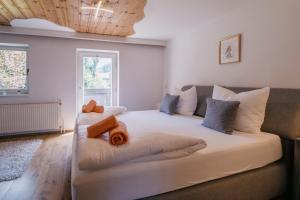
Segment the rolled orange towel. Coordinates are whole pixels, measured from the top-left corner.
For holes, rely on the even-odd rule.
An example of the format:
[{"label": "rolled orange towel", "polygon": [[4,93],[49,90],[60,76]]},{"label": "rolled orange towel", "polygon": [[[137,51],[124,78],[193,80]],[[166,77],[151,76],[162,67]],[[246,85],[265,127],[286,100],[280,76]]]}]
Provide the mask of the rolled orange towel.
[{"label": "rolled orange towel", "polygon": [[111,145],[122,145],[127,143],[128,141],[128,134],[126,126],[123,122],[119,121],[117,127],[109,131],[109,141]]},{"label": "rolled orange towel", "polygon": [[88,138],[95,138],[100,136],[106,132],[112,130],[112,129],[117,127],[118,126],[118,122],[114,116],[112,116],[114,115],[110,116],[101,121],[98,122],[92,125],[87,128],[87,134]]},{"label": "rolled orange towel", "polygon": [[84,113],[88,113],[93,111],[96,106],[96,101],[94,100],[90,100],[88,104],[84,105],[82,108],[82,112]]},{"label": "rolled orange towel", "polygon": [[103,113],[104,111],[104,106],[100,105],[96,106],[95,106],[93,110],[93,112],[99,113]]},{"label": "rolled orange towel", "polygon": [[86,107],[85,103],[82,107],[82,113],[87,113],[86,111]]}]

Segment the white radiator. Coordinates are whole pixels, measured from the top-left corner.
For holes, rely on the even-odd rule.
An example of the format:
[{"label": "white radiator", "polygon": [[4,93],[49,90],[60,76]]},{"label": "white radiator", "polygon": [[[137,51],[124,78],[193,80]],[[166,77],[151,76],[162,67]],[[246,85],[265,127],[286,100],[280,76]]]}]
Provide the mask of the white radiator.
[{"label": "white radiator", "polygon": [[14,104],[0,104],[0,135],[8,135],[26,133],[58,131],[63,132],[63,121],[61,115],[61,102],[50,102],[48,103],[36,103]]}]

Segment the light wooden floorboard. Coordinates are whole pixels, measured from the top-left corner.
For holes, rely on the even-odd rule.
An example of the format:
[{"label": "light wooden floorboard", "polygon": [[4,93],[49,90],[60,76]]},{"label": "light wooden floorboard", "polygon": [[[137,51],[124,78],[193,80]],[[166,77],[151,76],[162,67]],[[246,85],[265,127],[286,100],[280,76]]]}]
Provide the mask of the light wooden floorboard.
[{"label": "light wooden floorboard", "polygon": [[[19,178],[12,181],[0,182],[0,199],[7,200],[36,200],[34,199],[48,200],[71,199],[71,188],[70,184],[71,168],[71,157],[73,133],[69,133],[65,134],[56,134],[26,137],[25,139],[35,138],[39,138],[43,139],[43,142],[35,154],[23,175]],[[23,137],[18,139],[24,139]]]}]

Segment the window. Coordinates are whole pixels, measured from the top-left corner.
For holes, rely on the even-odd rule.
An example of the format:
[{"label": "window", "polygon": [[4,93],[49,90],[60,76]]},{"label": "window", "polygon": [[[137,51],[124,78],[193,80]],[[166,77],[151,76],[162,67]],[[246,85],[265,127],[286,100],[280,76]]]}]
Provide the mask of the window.
[{"label": "window", "polygon": [[28,94],[28,76],[29,70],[27,67],[27,57],[28,45],[16,44],[6,44],[0,43],[0,95],[4,96],[7,95],[13,95]]},{"label": "window", "polygon": [[77,106],[78,111],[81,110],[81,106],[86,103],[91,99],[94,99],[99,104],[106,106],[118,106],[118,58],[119,52],[117,51],[93,50],[77,49],[77,68]]}]

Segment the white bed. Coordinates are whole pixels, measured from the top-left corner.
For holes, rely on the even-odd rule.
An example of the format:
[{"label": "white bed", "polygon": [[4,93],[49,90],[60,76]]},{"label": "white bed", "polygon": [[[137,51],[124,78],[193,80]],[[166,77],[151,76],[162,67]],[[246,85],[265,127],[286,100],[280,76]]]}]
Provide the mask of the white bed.
[{"label": "white bed", "polygon": [[76,155],[77,147],[76,145],[77,135],[74,135],[72,166],[72,195],[74,199],[96,199],[117,200],[136,199],[154,195],[190,186],[207,181],[216,179],[257,168],[262,167],[278,160],[282,157],[282,151],[280,139],[277,135],[267,133],[249,134],[235,131],[233,135],[229,135],[206,128],[201,125],[202,121],[200,117],[190,117],[179,115],[170,116],[155,110],[150,111],[145,111],[127,112],[117,117],[121,120],[126,123],[131,137],[138,134],[146,134],[150,132],[164,132],[170,134],[186,135],[200,138],[206,141],[207,147],[189,156],[175,159],[159,161],[132,163],[128,163],[104,169],[93,171],[82,171],[78,169],[78,164]]}]

